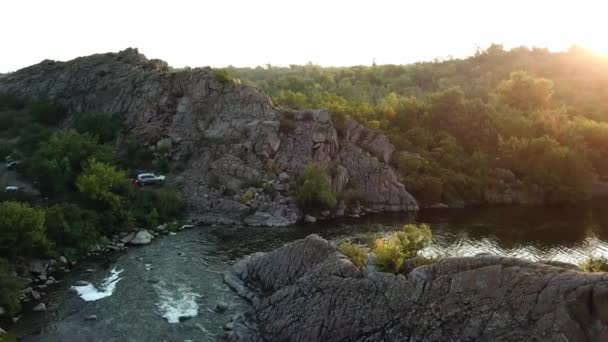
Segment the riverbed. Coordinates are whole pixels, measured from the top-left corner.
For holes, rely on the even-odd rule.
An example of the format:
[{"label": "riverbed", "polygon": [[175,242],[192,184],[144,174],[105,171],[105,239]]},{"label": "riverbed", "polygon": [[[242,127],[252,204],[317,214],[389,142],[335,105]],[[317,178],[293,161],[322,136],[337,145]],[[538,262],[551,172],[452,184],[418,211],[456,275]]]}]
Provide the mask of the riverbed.
[{"label": "riverbed", "polygon": [[17,331],[27,341],[215,341],[223,339],[222,327],[232,315],[244,311],[249,304],[229,290],[222,280],[222,273],[241,257],[259,251],[268,251],[312,233],[337,241],[354,236],[387,232],[410,222],[429,223],[434,236],[432,245],[422,252],[427,255],[448,256],[464,256],[485,253],[519,257],[534,260],[554,260],[577,263],[590,256],[608,255],[608,203],[604,201],[595,201],[586,205],[561,207],[508,207],[423,210],[414,217],[405,215],[377,215],[355,220],[344,220],[283,228],[199,227],[161,238],[146,246],[129,249],[126,253],[113,255],[111,262],[98,263],[94,261],[83,262],[49,295],[47,312],[26,315],[17,326]]}]

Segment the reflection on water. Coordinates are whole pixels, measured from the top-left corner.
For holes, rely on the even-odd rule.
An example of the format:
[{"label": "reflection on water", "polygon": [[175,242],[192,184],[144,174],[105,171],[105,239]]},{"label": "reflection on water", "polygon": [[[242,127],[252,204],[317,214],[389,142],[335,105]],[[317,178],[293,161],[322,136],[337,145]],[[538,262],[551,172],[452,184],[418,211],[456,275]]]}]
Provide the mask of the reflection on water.
[{"label": "reflection on water", "polygon": [[[51,301],[45,317],[24,318],[20,322],[27,341],[204,341],[221,340],[223,335],[222,326],[233,315],[249,306],[222,282],[222,273],[241,257],[259,251],[269,251],[291,241],[316,233],[335,241],[355,236],[383,233],[399,228],[404,224],[412,221],[431,224],[434,236],[433,243],[423,253],[444,256],[464,256],[487,253],[538,260],[546,259],[577,263],[591,255],[608,255],[608,201],[596,201],[587,205],[549,208],[528,207],[480,208],[421,211],[415,218],[402,215],[383,215],[369,216],[362,220],[345,220],[282,228],[202,227],[161,238],[147,246],[131,249],[125,254],[117,255],[113,267],[125,271],[108,282],[109,269],[90,274],[83,271],[92,265],[81,266],[83,272],[74,271],[51,296]],[[113,284],[95,291],[112,294],[95,301],[86,301],[70,288],[79,279],[95,284]],[[224,302],[228,309],[224,312],[216,312],[215,306]],[[83,318],[93,314],[99,318],[95,321],[85,321]]]}]

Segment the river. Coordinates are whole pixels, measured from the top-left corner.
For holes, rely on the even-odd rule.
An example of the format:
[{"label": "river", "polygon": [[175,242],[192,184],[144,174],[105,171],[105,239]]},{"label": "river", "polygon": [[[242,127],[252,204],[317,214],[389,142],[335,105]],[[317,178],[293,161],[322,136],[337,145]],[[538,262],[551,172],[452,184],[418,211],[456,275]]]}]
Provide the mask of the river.
[{"label": "river", "polygon": [[[608,255],[608,202],[598,200],[586,205],[548,208],[540,207],[514,207],[423,210],[415,217],[399,215],[377,215],[358,220],[345,220],[284,228],[201,227],[160,238],[145,247],[129,249],[126,253],[114,255],[110,265],[87,261],[75,268],[50,295],[47,312],[26,315],[17,326],[17,332],[25,336],[24,341],[220,341],[223,335],[222,326],[233,315],[247,308],[247,303],[229,290],[222,280],[222,273],[241,257],[257,251],[267,251],[312,233],[317,233],[329,239],[338,240],[356,235],[388,231],[413,221],[431,224],[434,236],[433,244],[423,251],[428,255],[451,256],[474,255],[481,252],[526,258],[533,260],[555,260],[578,263],[590,255]],[[214,311],[218,303],[226,304],[227,310],[221,313]],[[89,286],[72,287],[80,280],[90,282]],[[89,315],[96,315],[97,320],[85,320]],[[96,272],[87,272],[87,268],[94,268]]]}]

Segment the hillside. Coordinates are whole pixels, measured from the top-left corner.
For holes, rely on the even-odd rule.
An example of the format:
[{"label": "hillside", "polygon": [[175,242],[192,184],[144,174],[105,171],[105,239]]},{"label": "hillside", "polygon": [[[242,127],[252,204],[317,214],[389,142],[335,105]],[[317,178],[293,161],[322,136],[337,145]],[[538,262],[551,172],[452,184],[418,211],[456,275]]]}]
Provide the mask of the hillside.
[{"label": "hillside", "polygon": [[[328,113],[322,110],[305,110],[297,111],[275,108],[268,97],[250,86],[245,86],[213,69],[173,70],[163,61],[149,60],[134,48],[117,53],[100,54],[64,62],[46,61],[5,76],[0,81],[0,92],[28,99],[51,99],[69,114],[56,123],[68,129],[84,113],[105,113],[107,117],[122,120],[124,128],[112,144],[115,152],[134,170],[154,168],[169,172],[170,179],[182,192],[191,216],[203,223],[237,223],[278,226],[293,224],[307,212],[318,214],[315,208],[304,208],[304,203],[297,204],[293,197],[294,184],[306,165],[312,163],[324,173],[332,192],[339,199],[329,201],[328,210],[336,205],[336,213],[357,215],[364,212],[400,211],[417,210],[417,203],[400,182],[388,163],[394,148],[385,136],[351,121],[339,136]],[[138,150],[139,157],[133,155],[132,150]]]},{"label": "hillside", "polygon": [[382,131],[398,149],[391,161],[407,187],[422,204],[445,202],[453,206],[474,203],[547,203],[576,202],[589,196],[592,181],[608,176],[608,102],[608,60],[577,48],[561,53],[552,53],[545,49],[517,48],[507,52],[500,45],[494,45],[470,58],[417,63],[410,65],[384,65],[325,68],[311,64],[302,66],[254,68],[227,68],[228,72],[270,94],[275,104],[290,108],[328,108],[333,114],[334,120],[352,118],[368,127]]}]

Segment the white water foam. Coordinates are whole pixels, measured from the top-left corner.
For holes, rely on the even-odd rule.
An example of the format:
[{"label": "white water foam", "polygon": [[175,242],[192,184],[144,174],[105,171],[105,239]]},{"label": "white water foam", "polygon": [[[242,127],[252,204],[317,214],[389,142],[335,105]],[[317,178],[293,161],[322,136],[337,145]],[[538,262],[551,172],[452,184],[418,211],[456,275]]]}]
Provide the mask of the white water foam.
[{"label": "white water foam", "polygon": [[82,299],[86,301],[94,301],[111,296],[113,294],[117,284],[121,279],[119,276],[124,270],[118,270],[115,268],[111,270],[110,275],[103,280],[99,289],[90,283],[86,285],[80,286],[72,286],[71,289],[75,290]]},{"label": "white water foam", "polygon": [[161,282],[154,285],[159,299],[156,305],[161,316],[165,318],[170,323],[178,323],[181,318],[190,318],[198,315],[198,305],[196,299],[202,296],[196,293],[189,287],[184,285],[172,286],[167,286],[165,282]]}]

